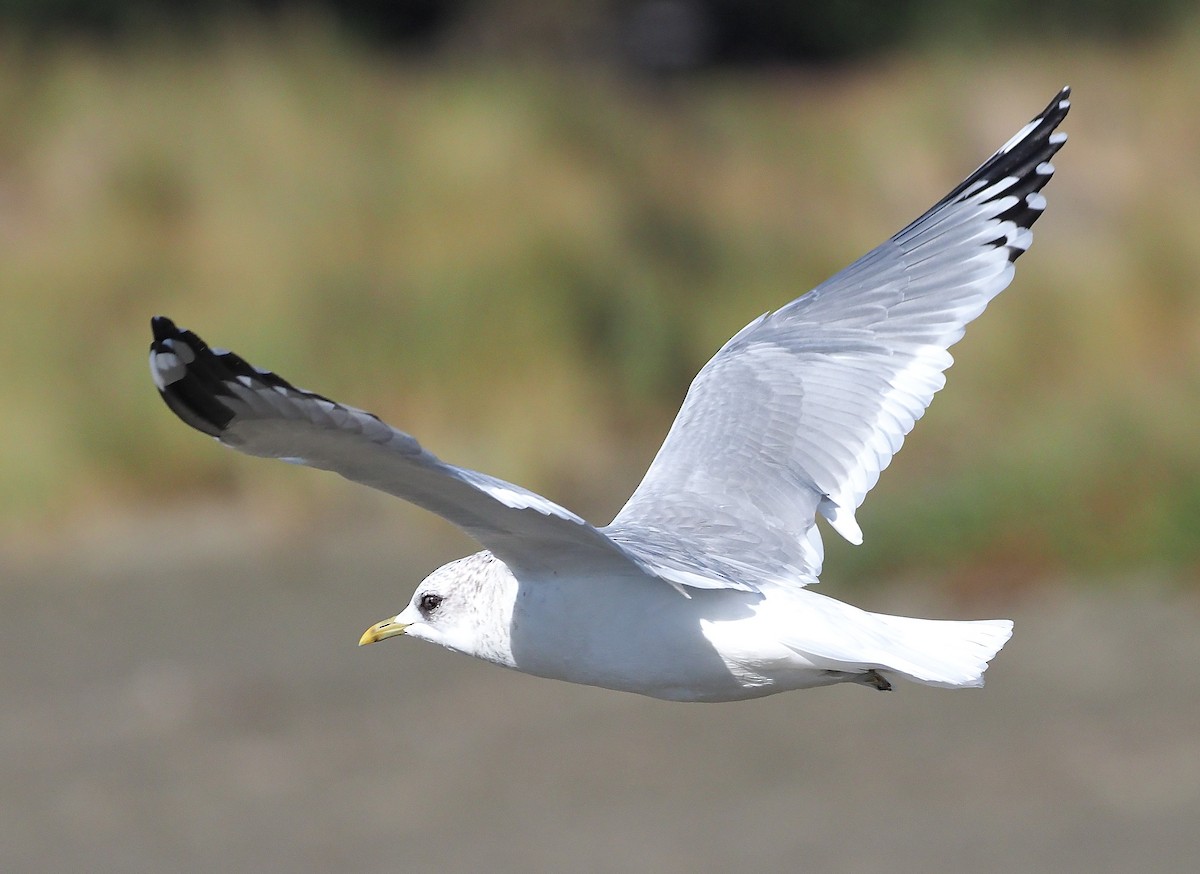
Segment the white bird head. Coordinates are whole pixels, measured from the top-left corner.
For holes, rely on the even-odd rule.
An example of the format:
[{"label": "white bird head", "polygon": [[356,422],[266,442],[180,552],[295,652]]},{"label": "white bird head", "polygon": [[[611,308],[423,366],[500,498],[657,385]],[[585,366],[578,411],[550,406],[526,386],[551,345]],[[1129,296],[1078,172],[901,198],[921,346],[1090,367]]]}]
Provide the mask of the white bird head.
[{"label": "white bird head", "polygon": [[429,641],[453,650],[502,664],[512,665],[510,624],[517,583],[509,569],[489,552],[483,551],[446,564],[427,576],[417,588],[405,609],[395,616],[370,626],[359,641],[360,646],[403,635]]}]

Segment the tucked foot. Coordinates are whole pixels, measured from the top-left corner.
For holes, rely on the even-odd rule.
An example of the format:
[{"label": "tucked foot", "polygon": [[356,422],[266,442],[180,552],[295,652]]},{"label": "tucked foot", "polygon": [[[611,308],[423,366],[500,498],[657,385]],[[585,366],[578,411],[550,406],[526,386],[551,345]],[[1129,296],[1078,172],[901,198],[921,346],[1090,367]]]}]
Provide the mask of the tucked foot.
[{"label": "tucked foot", "polygon": [[870,686],[880,691],[891,691],[893,687],[891,683],[876,670],[872,669],[856,677],[856,682]]},{"label": "tucked foot", "polygon": [[828,670],[823,672],[829,684],[846,682],[867,686],[880,691],[891,691],[893,687],[891,683],[874,668],[864,672],[855,672]]}]

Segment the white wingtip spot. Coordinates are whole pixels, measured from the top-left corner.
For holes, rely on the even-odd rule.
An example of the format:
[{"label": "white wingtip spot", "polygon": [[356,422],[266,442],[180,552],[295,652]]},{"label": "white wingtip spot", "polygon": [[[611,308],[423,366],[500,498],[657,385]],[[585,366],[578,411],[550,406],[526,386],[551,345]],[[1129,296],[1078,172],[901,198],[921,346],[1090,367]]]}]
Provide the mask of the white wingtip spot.
[{"label": "white wingtip spot", "polygon": [[1068,140],[1068,133],[1061,131],[1057,131],[1049,135],[1048,142],[1053,145],[1060,145]]},{"label": "white wingtip spot", "polygon": [[1039,192],[1032,192],[1025,197],[1027,206],[1031,209],[1041,211],[1045,209],[1047,204],[1046,198]]},{"label": "white wingtip spot", "polygon": [[179,341],[175,339],[168,339],[165,344],[177,355],[179,359],[185,366],[193,363],[196,359],[196,354],[194,349],[185,342]]},{"label": "white wingtip spot", "polygon": [[[1023,252],[1028,250],[1032,242],[1033,236],[1032,231],[1027,228],[1018,228],[1013,234],[1008,244],[1010,248],[1019,250]],[[1044,202],[1042,207],[1033,207],[1031,204],[1031,208],[1038,209],[1044,208]]]},{"label": "white wingtip spot", "polygon": [[157,388],[161,391],[165,390],[167,386],[183,378],[186,373],[186,366],[174,352],[152,352],[150,354],[150,367],[152,378]]}]

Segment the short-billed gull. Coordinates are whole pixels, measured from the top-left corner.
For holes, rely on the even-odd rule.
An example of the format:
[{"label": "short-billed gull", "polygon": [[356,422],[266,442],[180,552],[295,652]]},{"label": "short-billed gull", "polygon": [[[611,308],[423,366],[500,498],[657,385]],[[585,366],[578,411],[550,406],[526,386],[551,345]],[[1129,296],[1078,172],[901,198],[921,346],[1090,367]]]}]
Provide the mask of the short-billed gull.
[{"label": "short-billed gull", "polygon": [[1046,206],[1041,191],[1055,171],[1050,160],[1067,138],[1055,130],[1070,108],[1065,87],[1043,111],[931,209],[886,242],[808,293],[742,328],[700,371],[648,473],[612,523],[600,529],[539,494],[484,474],[445,463],[375,416],[299,388],[159,316],[152,320],[151,374],[166,403],[184,422],[243,452],[325,469],[425,507],[459,526],[487,548],[429,574],[400,613],[367,629],[360,644],[406,634],[530,674],[675,700],[728,701],[845,681],[887,690],[896,677],[945,688],[981,686],[987,663],[1011,636],[1011,621],[941,621],[873,614],[805,589],[819,576],[824,552],[816,515],[853,544],[863,540],[854,513],[943,383],[951,345],[1013,277],[1013,262],[1031,245],[1031,227]]}]

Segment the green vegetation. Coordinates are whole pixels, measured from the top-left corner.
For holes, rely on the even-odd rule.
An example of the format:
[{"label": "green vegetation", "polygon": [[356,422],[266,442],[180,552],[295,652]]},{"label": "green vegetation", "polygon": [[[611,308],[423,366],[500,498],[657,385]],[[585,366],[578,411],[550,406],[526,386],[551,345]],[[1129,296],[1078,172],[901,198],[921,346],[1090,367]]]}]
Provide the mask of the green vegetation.
[{"label": "green vegetation", "polygon": [[199,48],[166,41],[120,51],[73,44],[0,50],[0,365],[0,405],[7,413],[0,472],[0,522],[8,537],[114,509],[270,494],[279,513],[298,503],[337,508],[345,490],[217,450],[162,409],[144,368],[149,316],[160,311],[300,383],[381,414],[447,458],[523,482],[605,522],[650,460],[695,370],[748,319],[804,291],[916,216],[1016,129],[1066,81],[1077,90],[1047,214],[1012,287],[967,335],[948,385],[860,513],[869,547],[831,549],[830,566],[841,579],[893,572],[953,574],[965,582],[1161,565],[1190,580],[1200,564],[1200,45],[1192,36],[1135,48],[1059,51],[1031,45],[970,58],[931,50],[836,73],[725,74],[649,86],[586,67],[474,65],[462,58],[400,63],[309,27],[278,31],[239,30]]}]

